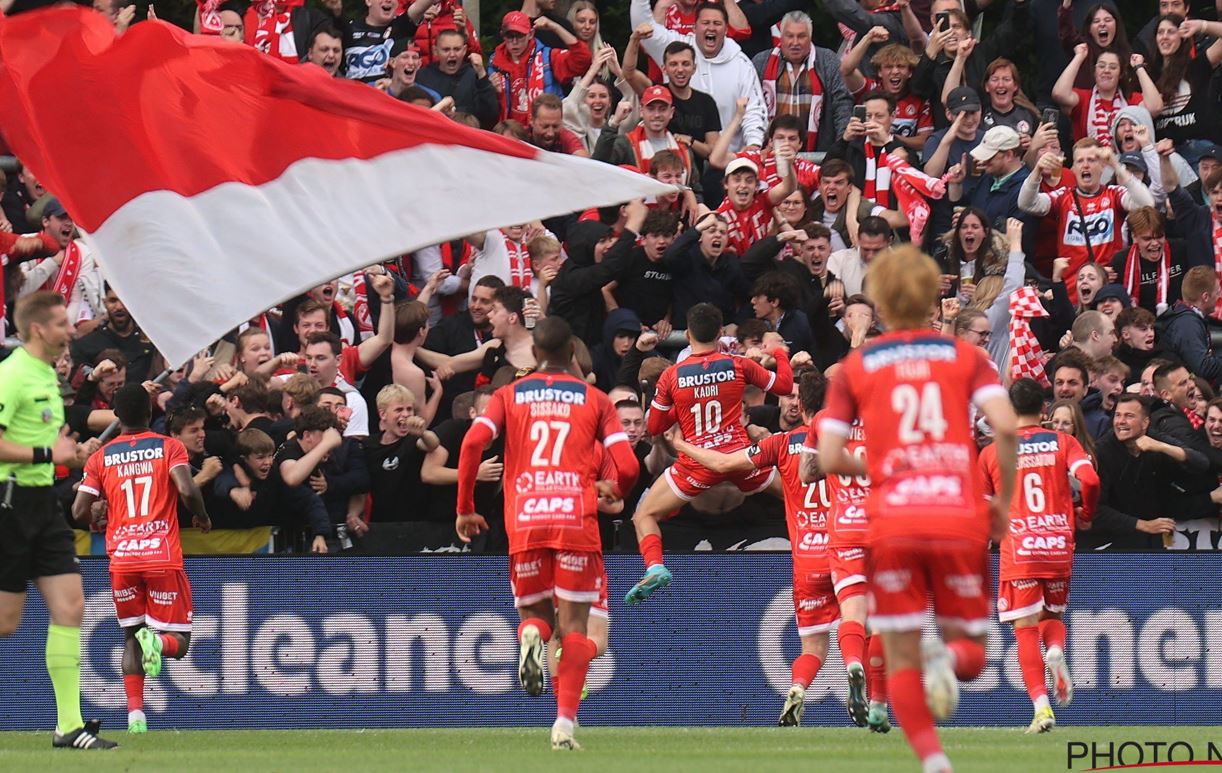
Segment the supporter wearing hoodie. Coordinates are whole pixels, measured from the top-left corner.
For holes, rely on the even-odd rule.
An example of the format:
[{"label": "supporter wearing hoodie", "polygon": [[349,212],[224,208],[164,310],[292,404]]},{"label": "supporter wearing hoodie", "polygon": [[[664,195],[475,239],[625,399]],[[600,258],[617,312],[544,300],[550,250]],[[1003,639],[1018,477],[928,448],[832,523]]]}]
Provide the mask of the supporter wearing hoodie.
[{"label": "supporter wearing hoodie", "polygon": [[[1122,108],[1112,117],[1111,134],[1116,153],[1140,153],[1145,161],[1149,178],[1149,187],[1159,209],[1165,211],[1168,189],[1163,182],[1159,155],[1154,144],[1155,133],[1153,120],[1148,110],[1143,105],[1130,105]],[[1179,185],[1188,190],[1189,194],[1198,200],[1200,187],[1198,177],[1191,167],[1179,153],[1172,152],[1170,158],[1176,172]],[[1112,169],[1107,169],[1104,174],[1105,184],[1111,181]]]},{"label": "supporter wearing hoodie", "polygon": [[565,86],[584,73],[593,59],[588,46],[552,20],[540,21],[539,31],[552,31],[562,39],[568,48],[561,49],[546,46],[535,38],[535,27],[524,13],[513,10],[504,16],[501,28],[502,42],[493,53],[489,75],[501,98],[501,119],[515,119],[524,125],[530,124],[532,102],[542,93],[550,93],[562,98]]},{"label": "supporter wearing hoodie", "polygon": [[711,95],[716,102],[722,126],[728,126],[735,117],[737,99],[746,98],[748,102],[739,133],[731,142],[730,149],[734,153],[745,147],[759,148],[763,143],[767,116],[761,84],[755,68],[737,43],[726,39],[728,16],[723,5],[711,1],[698,6],[694,34],[681,34],[670,30],[653,19],[649,0],[631,0],[630,17],[634,28],[646,23],[650,24],[653,30],[650,37],[641,40],[641,45],[658,66],[663,66],[663,53],[672,42],[681,41],[693,45],[696,50],[696,72],[691,81],[692,88]]},{"label": "supporter wearing hoodie", "polygon": [[604,322],[602,342],[591,351],[596,379],[596,386],[603,391],[609,391],[616,384],[617,376],[625,356],[634,346],[642,330],[641,320],[631,309],[619,308],[610,312]]}]

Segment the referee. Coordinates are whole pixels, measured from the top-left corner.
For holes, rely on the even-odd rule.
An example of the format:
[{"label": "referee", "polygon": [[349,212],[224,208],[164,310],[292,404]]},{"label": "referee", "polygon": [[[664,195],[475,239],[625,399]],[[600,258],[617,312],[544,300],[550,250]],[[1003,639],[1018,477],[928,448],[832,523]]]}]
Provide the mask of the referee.
[{"label": "referee", "polygon": [[0,638],[13,634],[20,624],[28,582],[33,581],[44,600],[50,619],[45,651],[46,667],[54,688],[58,723],[52,739],[54,748],[107,749],[118,745],[97,736],[97,722],[84,723],[80,709],[80,628],[85,606],[73,534],[52,491],[56,464],[80,468],[99,445],[97,440],[78,445],[63,431],[64,409],[53,363],[66,349],[73,333],[62,295],[40,291],[17,301],[14,320],[24,345],[0,363]]}]

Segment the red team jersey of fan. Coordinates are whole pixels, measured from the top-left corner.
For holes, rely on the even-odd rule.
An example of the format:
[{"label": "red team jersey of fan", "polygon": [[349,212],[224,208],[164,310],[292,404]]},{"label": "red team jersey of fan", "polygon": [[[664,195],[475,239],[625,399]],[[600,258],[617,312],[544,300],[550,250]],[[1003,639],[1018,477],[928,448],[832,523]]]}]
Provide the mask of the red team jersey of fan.
[{"label": "red team jersey of fan", "polygon": [[187,450],[178,440],[150,432],[119,436],[95,452],[86,465],[80,489],[103,499],[108,503],[106,545],[112,579],[112,591],[120,626],[129,627],[145,623],[156,630],[189,631],[192,614],[190,587],[185,574],[179,538],[177,502],[179,493],[170,473],[176,467],[189,465]]},{"label": "red team jersey of fan", "polygon": [[[932,132],[934,127],[931,108],[928,100],[923,99],[911,93],[906,94],[895,99],[895,107],[893,111],[892,130],[894,135],[902,137],[914,137],[921,133]],[[884,90],[881,82],[871,78],[866,78],[862,89],[852,96],[858,102],[865,94],[879,90]]]},{"label": "red team jersey of fan", "polygon": [[[832,509],[828,524],[829,565],[836,593],[841,601],[853,595],[860,595],[866,591],[866,552],[868,544],[868,521],[866,505],[869,494],[869,478],[864,476],[832,475],[826,477]],[[851,455],[860,458],[865,457],[865,435],[861,422],[859,418],[851,424],[845,450]],[[821,411],[815,417],[812,430],[806,440],[807,447],[813,449],[817,446],[817,427],[825,412]]]},{"label": "red team jersey of fan", "polygon": [[[1094,256],[1094,262],[1104,263],[1125,246],[1122,226],[1127,215],[1121,201],[1127,190],[1121,185],[1106,185],[1095,196],[1084,195],[1074,187],[1059,188],[1048,193],[1052,203],[1050,213],[1055,219],[1058,238],[1057,256],[1069,258],[1069,266],[1064,275],[1067,289],[1072,302],[1077,302],[1076,277],[1079,270]],[[1075,192],[1082,209],[1075,202]]]},{"label": "red team jersey of fan", "polygon": [[871,483],[868,499],[872,608],[875,627],[881,632],[919,630],[931,594],[939,617],[957,620],[971,636],[987,631],[988,616],[986,547],[989,521],[968,407],[1006,394],[984,352],[963,342],[925,331],[902,331],[883,335],[846,357],[841,370],[831,382],[819,431],[849,437],[852,421],[860,416],[865,430],[866,461]]},{"label": "red team jersey of fan", "polygon": [[799,634],[803,636],[827,631],[839,616],[839,608],[829,571],[827,527],[833,504],[829,494],[826,477],[812,484],[803,484],[800,479],[800,469],[808,432],[806,426],[789,432],[770,435],[746,452],[757,469],[765,470],[775,467],[780,474],[783,485],[785,509],[793,563],[793,599]]},{"label": "red team jersey of fan", "polygon": [[[1000,546],[1000,573],[998,612],[1003,623],[1046,609],[1056,612],[1064,611],[1067,602],[1073,560],[1075,521],[1073,495],[1069,482],[1071,473],[1082,482],[1083,519],[1090,521],[1099,493],[1098,478],[1085,451],[1074,437],[1057,431],[1032,426],[1019,429],[1016,492],[1011,504],[1009,529]],[[988,445],[981,454],[979,463],[984,475],[986,492],[992,495],[1000,485],[1000,471],[994,447]]]},{"label": "red team jersey of fan", "polygon": [[[754,162],[759,170],[760,191],[766,191],[780,184],[782,180],[777,171],[777,163],[775,154],[769,154],[766,160],[761,158],[762,151],[740,151],[736,157],[746,158]],[[795,158],[790,162],[793,166],[798,186],[810,196],[815,193],[821,179],[821,167],[813,162],[799,158]]]},{"label": "red team jersey of fan", "polygon": [[[792,389],[792,372],[783,352],[777,358],[777,373],[769,371],[751,359],[717,352],[692,355],[678,364],[669,367],[659,378],[648,419],[648,431],[654,435],[661,434],[677,421],[687,442],[725,453],[731,453],[748,447],[750,443],[741,422],[743,393],[748,383],[775,394],[789,394]],[[743,492],[753,492],[767,485],[775,473],[768,469],[726,476],[715,475],[681,454],[676,463],[666,471],[665,478],[678,497],[689,500],[721,480],[732,480]]]},{"label": "red team jersey of fan", "polygon": [[728,220],[728,245],[741,257],[750,246],[768,234],[773,222],[773,214],[774,208],[767,192],[758,192],[752,202],[745,210],[739,211],[733,207],[728,196],[716,211]]}]

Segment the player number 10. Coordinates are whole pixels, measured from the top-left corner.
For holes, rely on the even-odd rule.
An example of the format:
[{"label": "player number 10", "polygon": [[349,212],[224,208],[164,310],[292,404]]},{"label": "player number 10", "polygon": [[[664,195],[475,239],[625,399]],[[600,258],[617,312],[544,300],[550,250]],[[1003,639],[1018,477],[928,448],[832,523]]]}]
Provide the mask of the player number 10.
[{"label": "player number 10", "polygon": [[699,436],[715,433],[719,431],[723,420],[722,407],[720,403],[715,401],[703,404],[697,403],[691,406],[690,410],[694,417],[695,435]]},{"label": "player number 10", "polygon": [[[120,487],[125,496],[127,513],[132,516],[143,518],[149,514],[149,502],[152,485],[152,476],[141,476],[123,480]],[[139,509],[136,508],[136,498],[134,490],[138,486],[140,490],[140,502]]]}]

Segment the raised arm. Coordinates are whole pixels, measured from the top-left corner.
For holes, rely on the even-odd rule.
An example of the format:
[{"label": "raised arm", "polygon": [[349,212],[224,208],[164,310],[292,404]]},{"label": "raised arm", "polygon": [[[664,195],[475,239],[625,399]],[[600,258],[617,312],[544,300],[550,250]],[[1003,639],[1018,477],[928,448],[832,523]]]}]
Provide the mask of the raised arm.
[{"label": "raised arm", "polygon": [[1078,106],[1079,100],[1078,94],[1074,90],[1074,84],[1082,65],[1088,57],[1088,46],[1084,43],[1078,43],[1074,48],[1074,54],[1072,58],[1055,82],[1052,89],[1052,97],[1064,113],[1068,114]]}]

